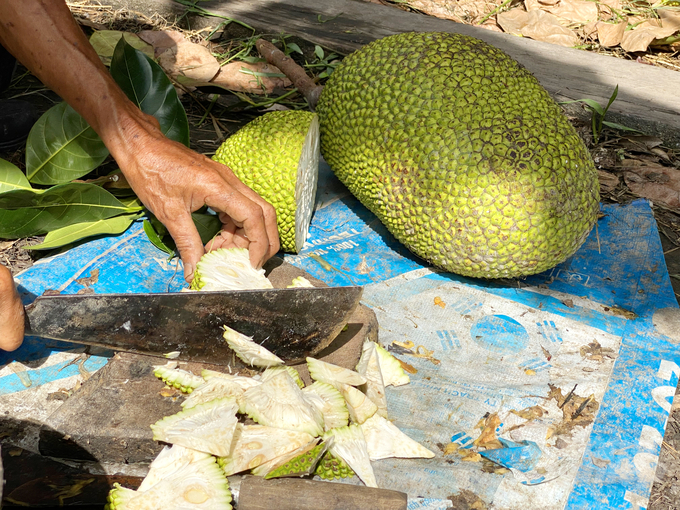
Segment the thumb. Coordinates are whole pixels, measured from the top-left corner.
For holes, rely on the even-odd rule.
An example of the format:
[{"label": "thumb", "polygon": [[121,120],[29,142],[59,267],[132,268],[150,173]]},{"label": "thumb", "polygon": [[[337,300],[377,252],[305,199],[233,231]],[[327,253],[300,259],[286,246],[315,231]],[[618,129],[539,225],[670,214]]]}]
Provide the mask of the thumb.
[{"label": "thumb", "polygon": [[168,221],[165,225],[174,241],[183,263],[184,271],[184,277],[187,282],[191,282],[197,263],[205,252],[203,244],[190,214],[188,213],[172,221]]}]

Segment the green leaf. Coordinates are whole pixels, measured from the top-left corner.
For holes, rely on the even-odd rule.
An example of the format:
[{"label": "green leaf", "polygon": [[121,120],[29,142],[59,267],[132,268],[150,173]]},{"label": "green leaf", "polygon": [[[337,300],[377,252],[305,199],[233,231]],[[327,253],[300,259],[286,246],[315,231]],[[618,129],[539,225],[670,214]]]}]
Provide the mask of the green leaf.
[{"label": "green leaf", "polygon": [[221,230],[222,224],[217,215],[206,213],[192,213],[192,218],[204,245],[206,244]]},{"label": "green leaf", "polygon": [[26,174],[29,181],[38,184],[50,185],[66,183],[83,176],[99,166],[110,153],[100,138],[81,116],[65,103],[63,102],[56,105],[43,114],[30,131],[26,148]]},{"label": "green leaf", "polygon": [[71,225],[84,222],[91,222],[112,217],[124,213],[140,211],[141,207],[127,207],[107,191],[96,185],[85,183],[70,183],[52,187],[42,192],[20,189],[0,193],[0,238],[12,239],[42,234]]},{"label": "green leaf", "polygon": [[23,172],[23,171],[8,161],[0,158],[0,193],[3,192],[15,189],[32,189],[28,180]]},{"label": "green leaf", "polygon": [[159,122],[163,133],[169,138],[189,146],[190,142],[188,120],[184,109],[177,95],[175,88],[160,66],[151,59],[138,50],[134,48],[121,37],[115,48],[110,68],[112,76],[128,97],[146,113],[154,116]]},{"label": "green leaf", "polygon": [[109,65],[113,55],[115,47],[122,36],[124,37],[127,43],[139,50],[151,58],[154,58],[154,51],[152,46],[141,39],[135,34],[129,32],[125,32],[114,30],[98,30],[91,35],[89,41],[105,64]]},{"label": "green leaf", "polygon": [[101,235],[116,235],[125,231],[137,219],[141,217],[144,213],[140,212],[139,213],[125,214],[92,222],[87,222],[79,223],[51,231],[45,237],[43,243],[25,247],[25,249],[32,250],[43,250],[52,249],[64,246],[89,237]]},{"label": "green leaf", "polygon": [[150,242],[157,248],[162,251],[171,255],[174,255],[174,250],[167,246],[163,241],[160,235],[156,231],[151,221],[145,219],[143,223],[143,228]]},{"label": "green leaf", "polygon": [[324,56],[324,51],[322,47],[318,45],[315,45],[315,47],[314,52],[317,57],[319,60],[323,60]]},{"label": "green leaf", "polygon": [[288,53],[289,54],[292,52],[296,52],[300,54],[303,54],[303,52],[297,43],[287,43],[286,45],[286,49],[289,50]]},{"label": "green leaf", "polygon": [[603,121],[603,124],[608,127],[619,130],[624,131],[634,132],[641,133],[639,130],[622,125],[617,123],[607,121]]}]

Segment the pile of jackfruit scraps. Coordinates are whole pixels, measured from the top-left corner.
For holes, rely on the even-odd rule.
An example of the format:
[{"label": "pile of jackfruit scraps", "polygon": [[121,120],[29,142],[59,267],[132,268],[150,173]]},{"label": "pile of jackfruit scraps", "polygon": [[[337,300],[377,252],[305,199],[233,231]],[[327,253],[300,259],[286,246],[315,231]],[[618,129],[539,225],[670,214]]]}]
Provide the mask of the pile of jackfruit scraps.
[{"label": "pile of jackfruit scraps", "polygon": [[[227,476],[248,473],[268,478],[313,475],[326,479],[349,477],[355,474],[369,487],[378,487],[370,462],[393,457],[408,458],[432,458],[435,454],[407,436],[388,420],[385,387],[408,384],[410,380],[399,361],[377,343],[366,339],[355,371],[312,358],[306,358],[313,384],[306,386],[295,369],[245,335],[225,326],[224,337],[230,347],[242,361],[264,371],[252,377],[204,369],[200,376],[178,368],[175,361],[155,368],[155,375],[169,385],[189,395],[182,403],[183,410],[151,425],[154,439],[168,444],[151,464],[147,475],[137,490],[115,485],[108,495],[108,510],[196,508],[216,510],[231,509],[231,496]],[[224,262],[215,265],[215,258],[231,259],[233,250],[211,251],[210,264],[198,264],[197,271],[204,284],[215,281],[215,268],[219,267],[230,282],[247,280],[252,289],[265,274],[247,265],[233,266],[226,272]],[[305,278],[297,277],[290,286],[312,286]],[[247,417],[255,423],[247,424],[241,418]],[[248,257],[245,249],[238,257]]]}]

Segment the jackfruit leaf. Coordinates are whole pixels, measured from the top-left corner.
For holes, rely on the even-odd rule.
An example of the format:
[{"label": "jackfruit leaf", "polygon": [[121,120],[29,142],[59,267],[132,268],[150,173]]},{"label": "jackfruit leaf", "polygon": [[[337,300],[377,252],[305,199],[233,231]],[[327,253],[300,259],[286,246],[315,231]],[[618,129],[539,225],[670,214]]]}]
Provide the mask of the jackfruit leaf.
[{"label": "jackfruit leaf", "polygon": [[25,247],[25,249],[32,250],[44,250],[58,248],[81,240],[87,238],[100,235],[114,235],[119,234],[127,230],[132,223],[143,215],[143,212],[135,213],[125,214],[92,222],[84,222],[75,224],[48,232],[42,243],[35,245]]},{"label": "jackfruit leaf", "polygon": [[174,250],[167,246],[164,242],[160,235],[158,234],[151,221],[146,218],[143,223],[143,229],[149,240],[155,247],[164,252],[171,255],[174,254]]},{"label": "jackfruit leaf", "polygon": [[101,187],[85,183],[69,183],[55,186],[43,191],[17,189],[0,193],[0,237],[12,239],[42,234],[71,225],[84,222],[91,222],[116,216],[121,214],[138,212],[143,208],[139,206],[127,206]]},{"label": "jackfruit leaf", "polygon": [[217,215],[206,213],[194,212],[196,213],[192,213],[192,218],[204,245],[208,243],[222,229],[222,224]]},{"label": "jackfruit leaf", "polygon": [[154,116],[159,122],[163,133],[169,138],[184,144],[190,146],[189,127],[187,117],[173,84],[159,65],[143,53],[129,45],[122,36],[115,48],[110,68],[111,75],[128,97],[146,113]]},{"label": "jackfruit leaf", "polygon": [[36,184],[53,185],[66,183],[85,175],[99,166],[110,153],[101,139],[83,118],[66,103],[62,102],[51,108],[40,117],[29,133],[26,144],[26,175],[29,181]]},{"label": "jackfruit leaf", "polygon": [[129,32],[125,32],[114,30],[98,30],[91,35],[89,41],[97,53],[104,64],[109,65],[116,46],[120,39],[124,37],[127,43],[139,50],[151,58],[155,57],[153,46],[144,41],[137,35]]},{"label": "jackfruit leaf", "polygon": [[23,171],[10,162],[0,158],[0,193],[16,189],[24,189],[28,190],[32,189],[30,184]]}]

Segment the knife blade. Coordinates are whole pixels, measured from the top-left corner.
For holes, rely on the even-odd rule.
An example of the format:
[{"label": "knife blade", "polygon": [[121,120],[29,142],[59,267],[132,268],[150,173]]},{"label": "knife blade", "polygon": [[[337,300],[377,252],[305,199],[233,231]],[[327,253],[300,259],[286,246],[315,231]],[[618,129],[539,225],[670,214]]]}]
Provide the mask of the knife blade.
[{"label": "knife blade", "polygon": [[249,337],[288,363],[299,362],[325,348],[339,334],[358,305],[363,289],[359,286],[229,291],[121,294],[58,295],[42,296],[26,307],[27,327],[26,334],[122,351],[160,356],[174,353],[173,358],[221,365],[244,366],[223,339],[223,326],[227,326]]}]

